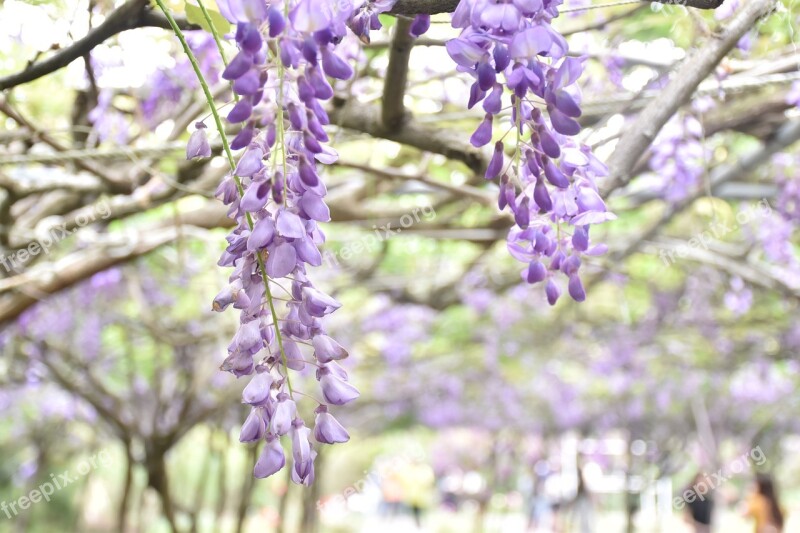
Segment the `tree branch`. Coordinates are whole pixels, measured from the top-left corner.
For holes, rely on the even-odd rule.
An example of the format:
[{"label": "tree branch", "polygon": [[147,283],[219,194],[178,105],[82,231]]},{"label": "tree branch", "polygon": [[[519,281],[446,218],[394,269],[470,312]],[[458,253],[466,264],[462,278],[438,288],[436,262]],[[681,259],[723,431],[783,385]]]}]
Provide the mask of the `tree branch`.
[{"label": "tree branch", "polygon": [[743,5],[732,21],[721,28],[720,33],[713,36],[708,44],[691,55],[678,70],[667,87],[662,92],[662,97],[654,100],[640,113],[634,124],[626,128],[609,162],[611,180],[603,193],[607,194],[630,181],[635,166],[662,128],[681,106],[687,102],[700,84],[713,70],[748,30],[752,28],[756,21],[774,8],[776,0],[752,0]]},{"label": "tree branch", "polygon": [[[745,177],[771,158],[775,154],[786,149],[800,140],[800,118],[783,124],[775,133],[772,139],[760,148],[742,156],[735,164],[722,166],[714,169],[709,180],[712,193],[726,183]],[[676,215],[691,205],[696,200],[706,194],[706,188],[702,188],[682,201],[669,207],[659,219],[640,234],[627,246],[612,256],[612,261],[616,262],[621,260],[634,252],[646,241],[651,240],[658,232],[664,226]]]},{"label": "tree branch", "polygon": [[[685,259],[707,264],[741,278],[756,286],[776,291],[791,299],[800,299],[800,287],[790,281],[791,277],[782,269],[748,259],[742,260],[734,258],[715,250],[706,250],[684,246]],[[682,241],[662,238],[653,242],[652,252],[656,253],[664,249],[674,249],[686,243]]]},{"label": "tree branch", "polygon": [[380,110],[375,106],[363,106],[359,107],[349,106],[347,109],[337,108],[330,111],[331,123],[349,129],[356,130],[374,137],[383,138],[433,153],[440,154],[450,159],[462,162],[476,173],[483,173],[488,160],[481,151],[470,144],[460,132],[426,126],[409,119],[399,128],[389,129],[384,127],[380,118]]},{"label": "tree branch", "polygon": [[[0,79],[0,92],[22,84],[27,83],[47,75],[67,66],[73,61],[89,53],[92,49],[113,36],[127,30],[143,27],[151,27],[168,28],[166,19],[150,11],[148,0],[128,0],[127,2],[109,14],[103,23],[91,30],[82,38],[43,61],[35,63],[20,72]],[[183,18],[176,19],[181,29],[198,29]]]},{"label": "tree branch", "polygon": [[96,273],[145,255],[188,234],[192,227],[208,229],[227,225],[225,214],[217,205],[211,204],[201,208],[180,214],[179,220],[161,222],[142,228],[132,235],[128,233],[111,234],[103,241],[90,248],[72,253],[52,263],[39,265],[21,274],[0,281],[0,323],[13,319],[39,300],[84,280]]},{"label": "tree branch", "polygon": [[[36,132],[36,136],[46,144],[57,151],[62,152],[68,149],[49,135],[40,131],[36,126],[9,105],[4,99],[0,99],[0,111],[23,127],[33,132]],[[95,175],[103,181],[111,192],[126,192],[130,190],[130,185],[120,181],[103,169],[87,161],[80,159],[74,161],[75,165],[80,168]]]},{"label": "tree branch", "polygon": [[[449,13],[454,11],[460,0],[398,0],[392,9],[389,13],[395,15],[412,16],[420,14],[430,14]],[[674,5],[680,5],[702,9],[715,9],[720,7],[725,0],[642,0],[646,1]]]},{"label": "tree branch", "polygon": [[408,75],[410,54],[414,44],[414,38],[408,33],[412,22],[408,19],[399,19],[395,27],[395,31],[389,51],[389,59],[384,86],[382,102],[382,122],[385,127],[391,129],[400,127],[405,115],[404,99]]},{"label": "tree branch", "polygon": [[[87,54],[94,48],[106,40],[124,31],[144,27],[155,27],[169,29],[169,25],[163,16],[152,11],[147,0],[130,0],[110,14],[103,23],[90,31],[86,36],[41,62],[35,63],[22,71],[0,79],[0,92],[38,79],[67,66],[73,61]],[[420,14],[433,14],[454,12],[459,0],[399,0],[389,13],[394,15],[409,16]],[[724,0],[667,0],[659,3],[683,5],[703,9],[713,9],[721,6]],[[176,17],[176,21],[181,29],[186,30],[199,29],[182,17]]]},{"label": "tree branch", "polygon": [[464,198],[488,206],[492,206],[496,205],[496,195],[488,191],[467,185],[454,185],[448,182],[440,181],[430,178],[422,174],[411,175],[394,168],[381,168],[373,167],[353,162],[340,160],[334,164],[337,166],[356,169],[370,175],[392,180],[415,181],[426,185],[434,189],[445,191],[455,196]]}]

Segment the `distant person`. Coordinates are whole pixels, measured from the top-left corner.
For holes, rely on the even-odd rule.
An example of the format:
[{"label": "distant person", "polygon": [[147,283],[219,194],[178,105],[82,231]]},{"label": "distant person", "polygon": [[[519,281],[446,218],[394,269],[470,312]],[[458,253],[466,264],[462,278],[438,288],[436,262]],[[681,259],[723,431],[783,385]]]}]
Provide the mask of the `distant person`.
[{"label": "distant person", "polygon": [[549,531],[553,529],[553,507],[545,486],[547,477],[536,475],[533,485],[533,490],[529,512],[529,516],[528,529],[535,531]]},{"label": "distant person", "polygon": [[432,503],[435,484],[435,476],[433,471],[430,466],[420,461],[414,461],[401,472],[401,482],[403,487],[404,503],[411,509],[415,524],[418,529],[422,529],[422,514]]},{"label": "distant person", "polygon": [[[711,494],[706,494],[701,497],[693,498],[691,502],[686,499],[687,519],[693,527],[694,533],[710,533],[711,527],[714,504],[714,500]],[[702,481],[703,477],[699,472],[693,479],[692,484],[685,490],[690,491],[695,491],[695,487]]]},{"label": "distant person", "polygon": [[578,485],[576,495],[571,504],[572,518],[572,530],[581,533],[592,533],[594,530],[594,504],[592,495],[586,485],[582,470],[578,477]]},{"label": "distant person", "polygon": [[396,467],[392,467],[385,470],[382,475],[381,480],[381,491],[382,495],[381,514],[388,518],[394,518],[399,512],[402,504],[403,496],[403,487],[400,472]]},{"label": "distant person", "polygon": [[746,516],[753,518],[755,522],[755,533],[782,533],[784,524],[784,516],[779,504],[774,483],[771,477],[765,474],[759,474],[756,479],[755,490],[749,497],[746,503],[746,508],[745,512]]}]

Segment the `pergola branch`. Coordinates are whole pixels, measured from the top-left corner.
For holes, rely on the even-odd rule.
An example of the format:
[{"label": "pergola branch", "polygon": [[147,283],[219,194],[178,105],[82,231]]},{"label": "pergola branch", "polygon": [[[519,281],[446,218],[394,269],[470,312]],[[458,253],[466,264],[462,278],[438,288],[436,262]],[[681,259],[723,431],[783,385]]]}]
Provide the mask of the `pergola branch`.
[{"label": "pergola branch", "polygon": [[[45,60],[31,65],[22,71],[0,79],[0,92],[35,80],[65,67],[75,60],[84,56],[97,46],[108,39],[124,31],[144,27],[153,27],[169,29],[168,21],[160,14],[152,11],[147,0],[130,0],[109,14],[104,22],[92,30],[85,36],[68,47],[61,50]],[[420,14],[452,13],[458,5],[458,0],[399,0],[388,14],[404,16],[414,16]],[[662,4],[681,5],[702,9],[714,9],[723,4],[724,0],[662,0]],[[199,29],[182,17],[175,17],[180,28],[184,30]],[[643,0],[645,2],[654,0]]]},{"label": "pergola branch", "polygon": [[624,131],[609,162],[611,180],[604,192],[607,194],[629,182],[632,177],[635,166],[665,124],[693,95],[702,81],[707,77],[741,38],[762,17],[774,8],[776,0],[750,0],[738,11],[732,21],[721,28],[719,33],[712,36],[707,44],[691,55],[675,73],[670,83],[662,92],[661,97],[654,100],[639,114],[635,122]]},{"label": "pergola branch", "polygon": [[[731,257],[716,250],[708,250],[684,246],[682,253],[684,259],[706,264],[740,277],[752,285],[779,292],[788,298],[800,299],[800,288],[795,284],[790,283],[790,277],[781,269],[750,260],[741,260]],[[662,238],[653,242],[652,251],[657,254],[659,250],[672,249],[685,244],[681,241]]]},{"label": "pergola branch", "polygon": [[[453,12],[459,3],[459,0],[398,0],[397,2],[389,13],[394,15],[413,16],[420,14],[436,14]],[[721,6],[725,0],[642,0],[644,1],[653,2],[671,5],[679,5],[701,9],[715,9]]]},{"label": "pergola branch", "polygon": [[180,214],[177,219],[144,227],[134,233],[124,232],[113,234],[89,248],[72,253],[52,263],[41,264],[13,277],[0,280],[0,323],[13,319],[39,300],[76,284],[103,270],[134,260],[191,233],[192,228],[210,229],[230,225],[221,204],[211,204],[204,207]]},{"label": "pergola branch", "polygon": [[[36,132],[36,136],[43,142],[60,153],[68,149],[48,134],[42,132],[26,118],[13,108],[9,104],[5,99],[0,99],[0,113],[4,114],[21,126],[26,128],[31,131]],[[84,170],[93,174],[103,181],[110,191],[115,192],[124,192],[130,189],[130,185],[122,182],[101,168],[88,161],[79,159],[74,161],[75,165]]]},{"label": "pergola branch", "polygon": [[[712,172],[709,180],[712,193],[725,184],[745,177],[771,158],[775,154],[782,151],[800,141],[800,118],[786,123],[776,131],[772,139],[761,147],[741,157],[735,164],[718,167]],[[636,251],[643,243],[654,238],[658,231],[668,223],[675,216],[690,206],[698,199],[706,194],[706,189],[702,188],[682,201],[669,207],[660,218],[641,233],[626,247],[613,255],[613,261],[619,261]]]},{"label": "pergola branch", "polygon": [[[156,14],[151,11],[147,0],[128,0],[127,2],[109,14],[102,24],[92,29],[82,38],[43,61],[35,63],[20,72],[0,79],[0,92],[38,79],[67,66],[75,60],[84,56],[97,46],[115,35],[127,30],[144,27],[150,27],[169,28],[168,24],[165,18]],[[198,29],[181,16],[175,19],[182,29]]]},{"label": "pergola branch", "polygon": [[482,173],[488,163],[484,153],[471,145],[467,139],[458,131],[426,126],[408,118],[401,127],[388,129],[384,126],[381,120],[380,110],[375,106],[365,106],[361,107],[349,106],[345,108],[336,108],[331,111],[331,123],[376,137],[386,139],[417,148],[421,150],[443,155],[449,159],[462,162],[476,173]]},{"label": "pergola branch", "polygon": [[408,19],[400,19],[396,25],[393,39],[389,51],[389,59],[384,86],[382,101],[382,121],[384,126],[390,129],[400,127],[405,116],[404,98],[406,89],[408,75],[410,54],[414,44],[414,38],[408,33],[412,22]]}]

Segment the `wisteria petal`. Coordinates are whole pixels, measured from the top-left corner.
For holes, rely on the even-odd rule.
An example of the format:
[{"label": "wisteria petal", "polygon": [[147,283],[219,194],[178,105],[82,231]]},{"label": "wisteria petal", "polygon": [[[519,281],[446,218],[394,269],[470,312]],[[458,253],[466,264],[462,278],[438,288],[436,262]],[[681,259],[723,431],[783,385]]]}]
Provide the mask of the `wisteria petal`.
[{"label": "wisteria petal", "polygon": [[247,241],[247,250],[250,252],[254,252],[260,249],[266,248],[272,242],[274,234],[274,221],[270,218],[265,218],[257,221]]},{"label": "wisteria petal", "polygon": [[229,63],[227,67],[222,71],[221,78],[231,81],[235,80],[241,77],[250,70],[253,65],[252,56],[242,51],[240,51]]},{"label": "wisteria petal", "polygon": [[278,438],[272,438],[272,440],[268,439],[267,443],[264,447],[254,467],[254,477],[262,479],[270,476],[281,470],[286,464],[285,454]]},{"label": "wisteria petal", "polygon": [[282,243],[275,247],[268,256],[266,263],[266,267],[267,273],[270,277],[275,279],[284,277],[291,273],[295,268],[297,259],[295,249],[291,243]]},{"label": "wisteria petal", "polygon": [[319,334],[314,337],[312,342],[317,360],[323,363],[327,363],[333,360],[341,360],[348,357],[348,352],[336,341],[327,335]]},{"label": "wisteria petal", "polygon": [[359,392],[354,386],[347,382],[341,380],[330,374],[325,374],[319,379],[324,399],[329,403],[333,405],[343,405],[352,401],[359,397]]},{"label": "wisteria petal", "polygon": [[551,109],[549,114],[554,129],[563,135],[573,136],[578,134],[581,130],[580,124],[557,109]]},{"label": "wisteria petal", "polygon": [[264,208],[267,201],[271,186],[270,182],[264,181],[266,182],[253,182],[246,190],[244,195],[241,200],[240,205],[241,208],[248,212],[255,212]]},{"label": "wisteria petal", "polygon": [[242,393],[243,402],[254,405],[259,404],[265,400],[269,394],[271,386],[274,380],[268,372],[262,372],[255,375],[244,389]]},{"label": "wisteria petal", "polygon": [[322,63],[324,71],[327,75],[337,79],[346,80],[350,78],[353,74],[353,70],[347,62],[342,59],[335,53],[326,48],[322,51]]},{"label": "wisteria petal", "polygon": [[187,144],[186,155],[186,159],[189,160],[196,158],[203,158],[210,157],[212,154],[209,142],[206,133],[205,126],[202,127],[195,130],[191,135]]},{"label": "wisteria petal", "polygon": [[262,409],[258,408],[253,408],[243,424],[240,432],[239,441],[242,442],[255,442],[263,438],[266,432],[266,424],[263,417]]},{"label": "wisteria petal", "polygon": [[489,143],[492,138],[492,116],[487,114],[487,115],[473,134],[470,140],[471,144],[476,147],[480,147]]},{"label": "wisteria petal", "polygon": [[243,98],[233,107],[227,116],[227,120],[232,123],[238,123],[246,121],[251,117],[253,108],[249,99]]},{"label": "wisteria petal", "polygon": [[580,277],[576,274],[574,274],[569,277],[568,287],[568,291],[570,295],[575,301],[580,302],[584,301],[586,298],[586,294],[582,283]]},{"label": "wisteria petal", "polygon": [[327,410],[326,406],[322,405],[316,409],[314,436],[318,442],[328,444],[343,443],[349,441],[350,437],[348,433],[342,425]]},{"label": "wisteria petal", "polygon": [[269,431],[279,436],[287,434],[292,426],[292,422],[296,415],[296,405],[294,401],[289,398],[288,394],[284,393],[279,393],[277,399],[277,404],[275,405],[274,412],[270,420],[269,427]]},{"label": "wisteria petal", "polygon": [[321,222],[328,222],[330,219],[330,211],[328,207],[321,196],[309,191],[304,194],[300,201],[300,205],[305,213],[313,220]]},{"label": "wisteria petal", "polygon": [[553,44],[553,40],[551,34],[542,26],[535,26],[515,35],[509,47],[509,52],[512,58],[517,59],[528,59],[549,52]]},{"label": "wisteria petal", "polygon": [[290,211],[284,209],[278,212],[276,228],[279,235],[288,238],[303,238],[306,234],[305,227],[299,216]]},{"label": "wisteria petal", "polygon": [[293,27],[298,31],[302,32],[311,33],[321,30],[329,26],[333,18],[333,14],[331,8],[331,3],[326,0],[300,0],[290,13],[289,18]]},{"label": "wisteria petal", "polygon": [[246,177],[250,177],[263,168],[262,157],[263,157],[263,153],[261,149],[257,147],[253,147],[246,152],[239,161],[235,173],[237,176]]},{"label": "wisteria petal", "polygon": [[451,58],[458,64],[464,67],[471,67],[480,61],[486,54],[485,50],[471,42],[460,39],[452,39],[446,43],[446,49]]}]

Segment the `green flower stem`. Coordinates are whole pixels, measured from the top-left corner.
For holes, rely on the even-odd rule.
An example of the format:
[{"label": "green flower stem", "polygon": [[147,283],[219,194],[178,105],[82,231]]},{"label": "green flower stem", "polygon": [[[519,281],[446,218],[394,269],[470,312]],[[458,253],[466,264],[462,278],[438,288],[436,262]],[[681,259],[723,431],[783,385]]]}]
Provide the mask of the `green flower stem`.
[{"label": "green flower stem", "polygon": [[[217,32],[214,24],[209,13],[206,8],[202,0],[196,0],[209,27],[219,52],[224,65],[227,67],[228,65],[227,57],[223,48],[221,40]],[[238,103],[239,96],[232,90],[234,101]],[[230,82],[231,88],[232,86],[232,82]]]},{"label": "green flower stem", "polygon": [[515,171],[518,179],[520,175],[519,168],[521,152],[521,126],[520,122],[521,118],[521,102],[518,100],[515,104],[515,118],[514,125],[516,133],[516,144],[514,158]]},{"label": "green flower stem", "polygon": [[202,0],[196,0],[210,29],[210,31],[214,39],[218,49],[223,62],[227,68],[228,62],[221,41],[209,13],[206,8]]},{"label": "green flower stem", "polygon": [[[214,104],[213,97],[201,71],[196,58],[189,47],[184,35],[163,0],[154,0],[164,14],[176,36],[179,40],[189,60],[201,86],[222,141],[223,149],[225,153],[240,196],[245,193],[239,177],[235,175],[236,165],[218,112]],[[258,264],[265,287],[266,296],[275,328],[275,332],[286,376],[288,392],[293,395],[289,374],[288,363],[284,348],[276,311],[262,254],[257,254]],[[250,213],[246,213],[246,219],[251,231],[254,225]]]}]

